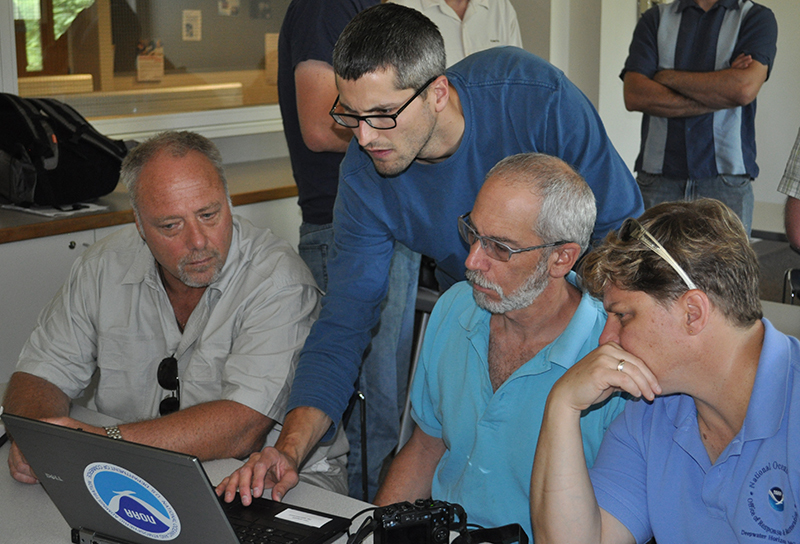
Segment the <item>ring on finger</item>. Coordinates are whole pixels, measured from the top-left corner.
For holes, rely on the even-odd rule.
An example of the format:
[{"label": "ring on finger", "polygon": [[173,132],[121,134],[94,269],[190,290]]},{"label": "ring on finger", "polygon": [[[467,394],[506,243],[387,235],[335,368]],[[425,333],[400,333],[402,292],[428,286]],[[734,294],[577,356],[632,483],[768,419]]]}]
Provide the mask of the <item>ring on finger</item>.
[{"label": "ring on finger", "polygon": [[624,359],[621,359],[618,364],[617,366],[617,370],[621,372],[623,371],[624,366],[626,362]]}]

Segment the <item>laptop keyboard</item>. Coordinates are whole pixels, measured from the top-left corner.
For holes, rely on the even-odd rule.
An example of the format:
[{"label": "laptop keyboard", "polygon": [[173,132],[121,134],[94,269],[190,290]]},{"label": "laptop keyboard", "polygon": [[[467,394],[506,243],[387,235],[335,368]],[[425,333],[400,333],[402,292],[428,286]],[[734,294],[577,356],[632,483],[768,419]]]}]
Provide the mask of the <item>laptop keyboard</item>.
[{"label": "laptop keyboard", "polygon": [[280,504],[264,499],[258,499],[249,507],[245,507],[238,501],[231,503],[226,503],[220,499],[220,503],[237,537],[242,544],[293,544],[301,541],[306,537],[306,533],[299,531],[292,531],[288,524],[275,523],[274,516],[283,509]]},{"label": "laptop keyboard", "polygon": [[292,544],[302,540],[301,536],[271,527],[255,525],[238,525],[235,520],[231,520],[235,532],[239,541],[243,544]]}]

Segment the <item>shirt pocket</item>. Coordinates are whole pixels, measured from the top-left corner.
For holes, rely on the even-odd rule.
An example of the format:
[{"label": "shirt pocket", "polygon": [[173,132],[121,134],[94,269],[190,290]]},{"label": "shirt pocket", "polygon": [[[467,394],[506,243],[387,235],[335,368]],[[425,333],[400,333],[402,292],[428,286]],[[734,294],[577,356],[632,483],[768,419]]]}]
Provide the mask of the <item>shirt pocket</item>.
[{"label": "shirt pocket", "polygon": [[96,405],[102,413],[128,421],[135,418],[148,418],[154,416],[153,407],[157,405],[165,391],[157,383],[157,369],[160,361],[171,354],[166,353],[162,340],[146,335],[106,332],[98,340],[98,367],[99,377],[96,395]]}]

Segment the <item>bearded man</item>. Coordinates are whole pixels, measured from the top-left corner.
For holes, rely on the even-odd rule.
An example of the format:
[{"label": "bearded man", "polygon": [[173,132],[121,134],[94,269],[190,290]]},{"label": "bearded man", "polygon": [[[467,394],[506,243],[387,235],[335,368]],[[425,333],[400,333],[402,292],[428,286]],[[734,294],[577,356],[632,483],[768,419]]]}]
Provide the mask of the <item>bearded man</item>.
[{"label": "bearded man", "polygon": [[[393,462],[375,501],[380,505],[429,497],[463,505],[469,521],[488,528],[517,522],[531,535],[528,486],[545,400],[552,386],[573,364],[596,347],[607,317],[600,302],[582,291],[571,268],[589,244],[596,213],[594,194],[580,175],[559,158],[531,152],[507,157],[490,170],[471,211],[458,219],[459,232],[470,248],[466,263],[468,281],[456,284],[441,297],[432,313],[411,393],[412,415],[417,425],[410,439]],[[616,396],[603,406],[583,417],[581,423],[587,459],[591,463],[606,429],[625,403]]]}]

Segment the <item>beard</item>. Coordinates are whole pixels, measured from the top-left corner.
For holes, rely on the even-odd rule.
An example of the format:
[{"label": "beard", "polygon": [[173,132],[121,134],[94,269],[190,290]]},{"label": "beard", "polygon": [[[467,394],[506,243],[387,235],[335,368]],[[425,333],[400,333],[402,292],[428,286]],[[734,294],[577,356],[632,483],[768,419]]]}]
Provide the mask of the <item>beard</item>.
[{"label": "beard", "polygon": [[[194,252],[183,258],[178,263],[179,278],[181,282],[190,287],[197,288],[206,287],[216,281],[220,276],[224,263],[220,252],[213,249],[198,252]],[[189,263],[209,258],[210,257],[214,258],[211,263],[199,269],[193,270],[187,269]]]},{"label": "beard", "polygon": [[509,295],[505,295],[501,286],[486,279],[478,270],[467,270],[465,274],[470,283],[485,288],[494,290],[500,297],[499,301],[491,300],[485,293],[473,291],[475,302],[481,308],[493,314],[503,314],[508,312],[525,308],[531,305],[545,289],[549,284],[547,255],[543,255],[533,272],[519,288]]}]

